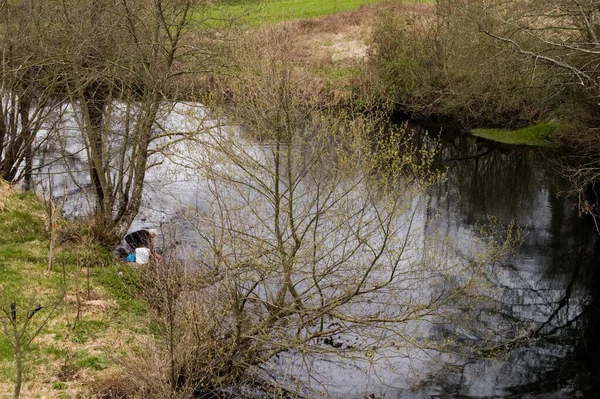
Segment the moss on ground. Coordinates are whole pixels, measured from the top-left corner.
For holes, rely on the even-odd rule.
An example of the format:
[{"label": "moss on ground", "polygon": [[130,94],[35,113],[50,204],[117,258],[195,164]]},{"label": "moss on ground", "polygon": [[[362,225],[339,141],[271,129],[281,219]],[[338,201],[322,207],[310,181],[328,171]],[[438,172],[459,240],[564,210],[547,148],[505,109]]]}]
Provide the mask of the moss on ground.
[{"label": "moss on ground", "polygon": [[473,135],[501,143],[516,145],[522,145],[542,147],[550,147],[554,146],[553,139],[553,135],[557,133],[560,126],[556,123],[549,122],[547,123],[541,123],[531,126],[515,130],[503,129],[474,129],[472,132]]}]

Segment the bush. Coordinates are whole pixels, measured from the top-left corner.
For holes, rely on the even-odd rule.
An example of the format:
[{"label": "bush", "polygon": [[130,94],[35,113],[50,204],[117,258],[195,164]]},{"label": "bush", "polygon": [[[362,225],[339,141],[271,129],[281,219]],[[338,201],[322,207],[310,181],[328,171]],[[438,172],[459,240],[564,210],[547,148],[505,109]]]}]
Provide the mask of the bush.
[{"label": "bush", "polygon": [[[466,125],[485,125],[519,127],[530,124],[532,120],[547,118],[550,112],[558,106],[556,98],[549,92],[558,78],[543,67],[533,65],[529,60],[509,51],[496,40],[482,33],[473,19],[465,16],[460,9],[449,7],[445,1],[426,13],[400,13],[391,8],[380,16],[374,28],[372,38],[372,52],[368,66],[374,78],[373,86],[377,96],[395,108],[417,116],[427,117],[434,116],[456,120]],[[482,16],[478,23],[486,24],[487,20]]]},{"label": "bush", "polygon": [[230,341],[226,339],[228,327],[224,320],[226,311],[222,308],[224,302],[205,284],[211,279],[196,267],[190,267],[179,261],[150,262],[141,276],[141,288],[137,294],[148,306],[148,317],[153,322],[156,341],[148,343],[144,351],[134,358],[127,361],[127,370],[141,389],[148,393],[150,397],[164,397],[173,392],[178,392],[179,397],[190,397],[195,394],[217,391],[223,384],[231,386],[238,376],[230,365],[233,360],[228,348]]}]

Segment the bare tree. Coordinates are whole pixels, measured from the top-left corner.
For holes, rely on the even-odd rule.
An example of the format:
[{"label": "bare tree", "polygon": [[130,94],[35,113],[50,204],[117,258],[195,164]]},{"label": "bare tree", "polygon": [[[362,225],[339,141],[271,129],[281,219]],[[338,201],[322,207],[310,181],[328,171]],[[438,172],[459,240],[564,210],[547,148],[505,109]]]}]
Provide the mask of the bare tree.
[{"label": "bare tree", "polygon": [[[176,101],[188,100],[193,96],[186,85],[192,81],[189,77],[209,69],[211,60],[218,52],[213,49],[214,37],[207,17],[203,16],[201,2],[197,0],[96,0],[92,2],[77,0],[39,2],[2,2],[0,10],[2,14],[1,37],[3,41],[2,86],[0,125],[0,171],[7,180],[14,181],[31,174],[32,155],[48,133],[60,126],[61,144],[81,142],[88,168],[91,211],[97,238],[109,246],[127,231],[140,206],[147,169],[160,160],[154,156],[184,134],[163,126],[163,117],[169,113]],[[62,112],[56,116],[55,107]]]},{"label": "bare tree", "polygon": [[600,18],[600,6],[596,0],[561,0],[516,2],[494,1],[482,3],[466,0],[444,0],[439,2],[438,7],[443,14],[469,18],[477,26],[480,31],[506,44],[511,49],[539,64],[556,68],[563,71],[564,82],[595,88],[593,95],[597,97],[599,85],[597,77],[599,65],[600,45],[598,38]]},{"label": "bare tree", "polygon": [[[107,243],[113,242],[127,231],[140,206],[146,171],[155,148],[150,145],[164,135],[175,133],[161,131],[159,121],[172,103],[167,97],[176,77],[190,70],[183,62],[194,54],[193,48],[186,47],[182,41],[191,24],[193,1],[95,1],[90,8],[87,2],[71,1],[60,21],[65,30],[65,42],[70,44],[63,55],[72,65],[66,89],[74,112],[76,124],[81,133],[89,165],[89,171],[94,199],[94,219],[97,235]],[[82,41],[81,32],[87,32],[87,37]],[[70,21],[78,21],[74,26]]]},{"label": "bare tree", "polygon": [[[423,321],[441,314],[446,304],[461,297],[480,294],[484,266],[510,247],[509,242],[479,253],[468,261],[450,255],[442,241],[424,237],[419,195],[442,176],[431,167],[432,152],[414,148],[407,132],[393,128],[386,129],[374,120],[336,110],[316,110],[323,103],[288,59],[293,43],[284,37],[263,32],[264,40],[242,44],[250,55],[235,64],[240,75],[235,91],[227,92],[233,106],[228,118],[243,128],[215,128],[200,136],[196,146],[187,148],[207,182],[204,197],[208,203],[207,209],[196,215],[200,234],[204,237],[203,268],[220,279],[209,290],[222,309],[220,323],[225,341],[221,374],[240,379],[284,351],[306,354],[335,351],[338,356],[364,356],[388,346],[382,339],[399,346],[408,339],[405,335],[407,323]],[[323,344],[341,333],[357,337],[356,345],[343,351]]]},{"label": "bare tree", "polygon": [[0,177],[10,182],[17,182],[25,180],[26,188],[32,188],[33,155],[55,134],[55,122],[59,119],[56,114],[60,112],[61,95],[57,92],[61,76],[48,73],[48,67],[51,62],[46,58],[42,47],[38,46],[39,36],[43,28],[36,24],[38,11],[30,4],[4,1],[0,6],[0,40],[2,44],[2,62],[0,70]]},{"label": "bare tree", "polygon": [[[23,362],[25,354],[31,343],[51,319],[58,304],[51,304],[47,306],[43,306],[40,304],[35,304],[35,300],[24,302],[24,306],[17,306],[17,302],[9,302],[3,293],[2,303],[0,301],[0,325],[4,334],[13,348],[15,360],[15,372],[16,376],[13,394],[13,399],[18,399],[21,391],[24,368]],[[40,321],[36,323],[34,319],[37,313],[45,309],[45,314],[37,317]]]}]

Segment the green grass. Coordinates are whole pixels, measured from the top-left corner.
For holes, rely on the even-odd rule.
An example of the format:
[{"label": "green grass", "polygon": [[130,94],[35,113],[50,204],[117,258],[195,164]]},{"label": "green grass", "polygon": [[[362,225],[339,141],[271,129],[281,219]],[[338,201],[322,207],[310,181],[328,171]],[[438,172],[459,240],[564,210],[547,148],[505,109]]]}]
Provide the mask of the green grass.
[{"label": "green grass", "polygon": [[48,345],[50,346],[46,347],[45,352],[49,355],[51,355],[58,358],[63,357],[64,357],[68,354],[68,350],[62,349],[54,345]]},{"label": "green grass", "polygon": [[108,329],[109,326],[107,322],[103,320],[92,320],[82,319],[77,325],[77,329],[80,330],[92,338],[96,338]]},{"label": "green grass", "polygon": [[127,313],[133,316],[146,316],[146,307],[141,301],[135,298],[140,288],[140,281],[141,277],[138,271],[129,267],[128,265],[115,265],[114,267],[96,268],[93,271],[95,281],[106,289],[118,303],[120,308]]},{"label": "green grass", "polygon": [[557,132],[559,128],[559,124],[548,122],[550,123],[542,123],[527,127],[515,130],[501,129],[475,129],[471,132],[475,136],[502,143],[516,145],[522,145],[544,147],[548,147],[553,146],[552,135]]},{"label": "green grass", "polygon": [[2,245],[0,245],[0,263],[11,262],[45,263],[48,259],[48,243],[43,243],[36,240],[21,243],[19,242]]},{"label": "green grass", "polygon": [[78,330],[76,330],[72,335],[70,338],[70,342],[77,344],[83,344],[87,342],[88,338],[84,331]]},{"label": "green grass", "polygon": [[9,360],[7,359],[12,359],[14,353],[13,348],[8,339],[6,336],[2,335],[1,337],[0,335],[0,362],[4,359]]},{"label": "green grass", "polygon": [[[354,10],[364,5],[372,4],[382,2],[382,0],[268,0],[263,2],[248,0],[225,0],[220,5],[211,7],[209,10],[196,10],[196,17],[198,20],[205,17],[220,18],[236,17],[240,18],[243,23],[253,26],[264,24],[281,22],[287,20],[306,19],[348,11]],[[429,3],[433,0],[394,0],[409,3]]]},{"label": "green grass", "polygon": [[29,213],[22,211],[12,211],[0,213],[0,225],[2,228],[0,235],[0,244],[4,244],[10,242],[17,242],[21,243],[35,240],[35,239],[39,238],[39,232],[43,231],[44,225],[40,219]]},{"label": "green grass", "polygon": [[8,289],[10,287],[15,287],[21,285],[24,278],[17,268],[15,267],[20,261],[13,260],[9,262],[3,261],[0,257],[0,276],[2,281],[2,285],[4,290]]},{"label": "green grass", "polygon": [[97,370],[97,371],[105,369],[112,363],[110,359],[103,355],[97,356],[88,354],[85,350],[77,354],[77,364],[78,368],[88,368],[93,370]]},{"label": "green grass", "polygon": [[95,339],[103,335],[109,329],[109,325],[106,321],[102,320],[94,320],[82,319],[78,321],[75,329],[69,333],[70,337],[69,339],[71,343],[81,344],[85,343],[89,340]]},{"label": "green grass", "polygon": [[11,194],[10,201],[10,205],[2,212],[0,212],[0,244],[15,243],[22,243],[32,241],[43,238],[47,235],[44,229],[45,225],[41,216],[44,211],[43,205],[34,194],[28,193]]}]

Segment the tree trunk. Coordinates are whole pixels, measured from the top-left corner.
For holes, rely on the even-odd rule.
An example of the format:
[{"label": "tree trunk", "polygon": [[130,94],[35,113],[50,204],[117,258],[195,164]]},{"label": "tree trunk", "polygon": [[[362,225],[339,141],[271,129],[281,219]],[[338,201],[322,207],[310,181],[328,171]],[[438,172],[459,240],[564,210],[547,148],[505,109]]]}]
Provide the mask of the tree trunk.
[{"label": "tree trunk", "polygon": [[[33,145],[34,138],[29,119],[30,106],[30,102],[23,98],[19,98],[19,114],[21,125],[21,130],[20,134],[24,141],[22,143],[18,151],[22,151],[22,158],[25,161],[24,170],[25,190],[31,190],[33,185],[32,181]],[[16,166],[18,166],[21,162],[19,161]]]},{"label": "tree trunk", "polygon": [[102,140],[103,136],[103,131],[104,114],[107,103],[107,97],[102,93],[102,89],[95,84],[91,84],[86,87],[83,93],[85,101],[84,111],[89,120],[89,125],[86,133],[88,140],[89,150],[91,159],[89,161],[91,182],[96,198],[96,215],[102,215],[107,211],[105,201],[106,197],[104,179],[104,170],[103,166],[105,157]]},{"label": "tree trunk", "polygon": [[[15,353],[16,371],[16,375],[13,399],[19,399],[21,387],[22,383],[22,371],[23,373],[22,356],[20,342],[16,342],[15,349],[14,347]],[[18,339],[18,337],[15,338]]]}]

